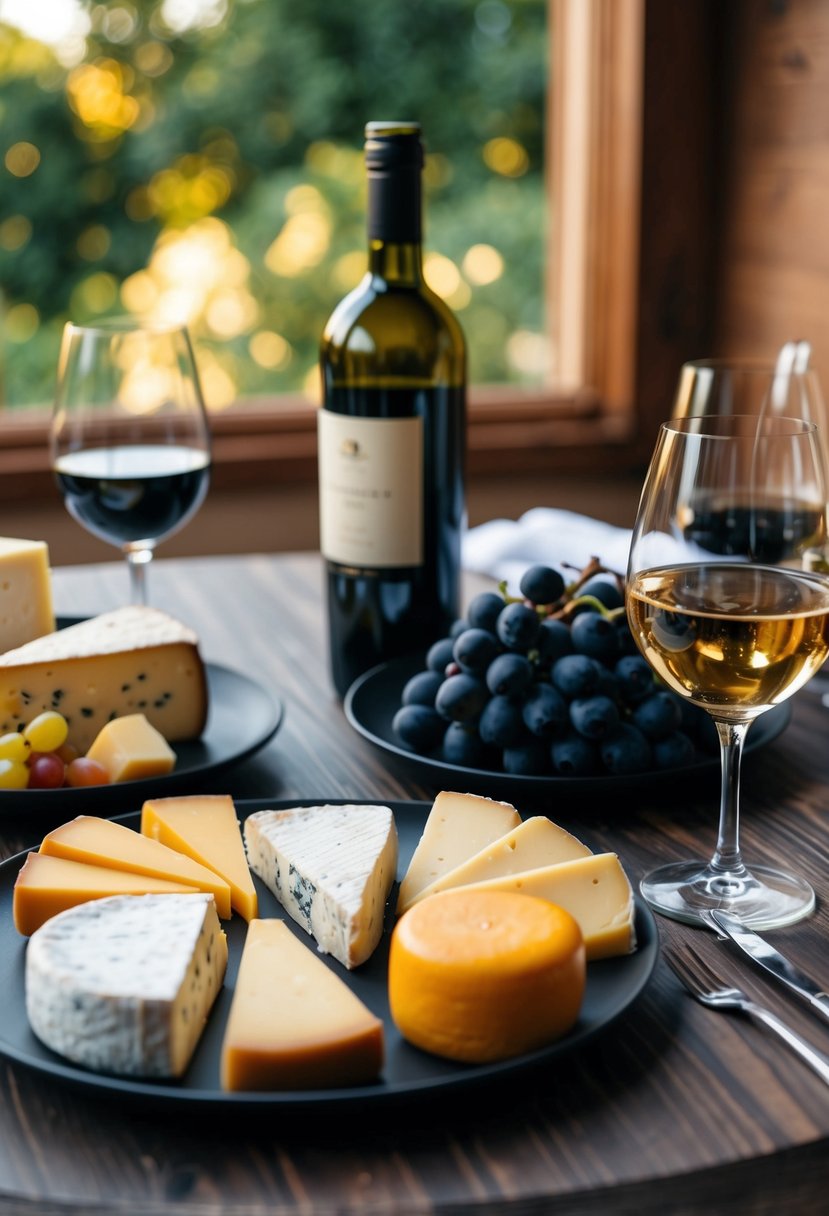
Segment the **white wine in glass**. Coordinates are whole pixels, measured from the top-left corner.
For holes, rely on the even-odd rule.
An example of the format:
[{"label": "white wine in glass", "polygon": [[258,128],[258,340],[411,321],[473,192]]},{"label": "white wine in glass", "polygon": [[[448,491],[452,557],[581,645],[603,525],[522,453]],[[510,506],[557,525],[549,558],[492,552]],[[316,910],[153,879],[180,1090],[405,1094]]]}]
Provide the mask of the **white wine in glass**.
[{"label": "white wine in glass", "polygon": [[629,622],[639,648],[656,673],[671,689],[712,715],[720,739],[722,776],[718,840],[712,857],[663,866],[642,879],[641,892],[656,910],[680,920],[704,923],[712,909],[729,910],[754,928],[771,928],[798,921],[814,909],[815,894],[806,880],[765,865],[745,865],[739,841],[739,781],[743,744],[752,720],[792,695],[815,673],[829,653],[829,578],[803,569],[803,552],[826,539],[827,523],[824,466],[814,425],[786,417],[729,415],[678,419],[662,425],[645,483],[631,542],[626,599]]},{"label": "white wine in glass", "polygon": [[198,509],[207,493],[210,471],[210,431],[189,336],[185,328],[148,328],[129,322],[114,322],[97,326],[66,325],[61,346],[51,430],[52,465],[68,511],[87,531],[121,548],[129,565],[132,603],[147,603],[146,568],[157,544],[182,527]]}]

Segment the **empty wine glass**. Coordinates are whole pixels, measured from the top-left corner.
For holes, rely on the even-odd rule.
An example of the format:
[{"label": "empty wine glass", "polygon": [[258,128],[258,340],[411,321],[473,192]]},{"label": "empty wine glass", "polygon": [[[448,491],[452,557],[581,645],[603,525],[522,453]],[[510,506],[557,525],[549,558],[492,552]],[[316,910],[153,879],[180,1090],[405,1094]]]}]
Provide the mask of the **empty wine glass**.
[{"label": "empty wine glass", "polygon": [[146,569],[156,545],[186,523],[201,505],[208,487],[210,464],[210,433],[190,338],[185,328],[148,328],[127,320],[92,326],[67,324],[63,333],[50,435],[52,464],[67,510],[89,532],[121,548],[129,565],[132,603],[146,603]]},{"label": "empty wine glass", "polygon": [[631,629],[645,658],[668,687],[712,715],[720,740],[722,776],[718,840],[711,860],[684,861],[659,868],[642,879],[641,892],[656,910],[680,920],[703,923],[712,909],[730,910],[755,928],[770,928],[794,922],[812,911],[816,896],[806,880],[765,865],[745,866],[739,843],[739,777],[744,738],[754,718],[793,695],[813,674],[829,654],[829,578],[803,568],[803,551],[826,540],[827,521],[824,467],[814,424],[770,414],[682,418],[663,424],[646,479],[633,532],[628,569],[626,604]]}]

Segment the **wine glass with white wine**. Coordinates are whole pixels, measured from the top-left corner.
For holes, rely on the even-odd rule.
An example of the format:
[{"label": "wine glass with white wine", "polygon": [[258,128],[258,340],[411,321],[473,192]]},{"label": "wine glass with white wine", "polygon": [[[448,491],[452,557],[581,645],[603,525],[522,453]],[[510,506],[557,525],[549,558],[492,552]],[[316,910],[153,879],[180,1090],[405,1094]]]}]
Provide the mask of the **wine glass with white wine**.
[{"label": "wine glass with white wine", "polygon": [[813,911],[815,892],[804,879],[769,866],[743,862],[739,836],[739,780],[743,742],[753,720],[803,687],[829,654],[829,578],[803,568],[804,551],[824,543],[827,533],[825,473],[816,427],[797,418],[768,414],[680,418],[662,424],[643,490],[631,543],[626,598],[628,618],[639,648],[658,676],[675,692],[711,714],[720,739],[722,775],[718,838],[712,857],[666,865],[644,876],[640,890],[655,910],[686,922],[703,923],[714,908],[732,912],[753,928],[772,928],[795,922]]},{"label": "wine glass with white wine", "polygon": [[52,464],[67,510],[89,532],[121,548],[129,566],[132,603],[147,603],[146,570],[157,544],[177,531],[196,513],[206,494],[210,471],[210,432],[190,338],[185,327],[149,328],[127,320],[92,326],[66,324],[61,347],[50,436]]}]

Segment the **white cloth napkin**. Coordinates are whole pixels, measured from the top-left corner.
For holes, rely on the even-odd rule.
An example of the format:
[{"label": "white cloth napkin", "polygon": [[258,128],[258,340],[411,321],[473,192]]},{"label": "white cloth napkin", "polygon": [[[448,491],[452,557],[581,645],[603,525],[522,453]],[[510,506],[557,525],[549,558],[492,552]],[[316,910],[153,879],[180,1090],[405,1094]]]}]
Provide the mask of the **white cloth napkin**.
[{"label": "white cloth napkin", "polygon": [[464,569],[507,581],[509,592],[516,593],[521,575],[532,564],[542,564],[560,568],[565,564],[572,568],[582,569],[594,555],[613,572],[625,575],[632,531],[562,509],[537,507],[528,511],[517,520],[497,519],[478,525],[467,532],[463,540],[462,562]]}]

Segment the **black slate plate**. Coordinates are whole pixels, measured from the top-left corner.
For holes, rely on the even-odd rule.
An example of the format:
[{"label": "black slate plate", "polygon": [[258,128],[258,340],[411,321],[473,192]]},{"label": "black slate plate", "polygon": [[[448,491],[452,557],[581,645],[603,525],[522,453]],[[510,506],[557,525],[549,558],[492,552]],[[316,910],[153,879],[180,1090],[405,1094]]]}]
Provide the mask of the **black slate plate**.
[{"label": "black slate plate", "polygon": [[[720,767],[719,756],[703,756],[691,765],[627,775],[602,775],[578,777],[546,776],[515,776],[502,771],[469,768],[449,763],[436,754],[419,755],[403,745],[392,730],[392,720],[401,703],[401,693],[409,678],[423,669],[422,656],[407,656],[375,667],[357,679],[347,691],[344,701],[344,712],[352,727],[370,743],[405,766],[416,779],[437,789],[459,789],[509,801],[521,806],[527,799],[562,795],[605,794],[612,796],[623,790],[677,781],[707,773],[718,774]],[[785,702],[757,718],[748,733],[745,751],[750,752],[772,741],[785,729],[791,719],[791,705]]]},{"label": "black slate plate", "polygon": [[[658,935],[653,916],[641,899],[636,900],[637,949],[632,955],[589,963],[586,992],[579,1021],[570,1033],[548,1047],[508,1061],[485,1065],[461,1065],[434,1057],[411,1047],[400,1037],[389,1017],[386,983],[388,949],[392,916],[388,914],[384,938],[371,960],[352,973],[328,957],[319,955],[385,1023],[386,1063],[381,1079],[375,1084],[342,1089],[228,1094],[219,1089],[219,1061],[222,1037],[247,926],[238,916],[224,923],[231,953],[225,985],[211,1014],[206,1031],[184,1080],[172,1083],[143,1082],[94,1073],[63,1060],[41,1044],[30,1031],[25,1011],[24,968],[26,941],[15,930],[12,918],[13,885],[25,855],[19,854],[0,865],[0,989],[4,994],[4,1012],[0,1027],[0,1055],[57,1081],[107,1096],[149,1105],[154,1112],[182,1110],[227,1112],[236,1110],[324,1113],[353,1112],[423,1096],[439,1097],[491,1082],[526,1079],[542,1067],[573,1052],[606,1029],[632,1005],[650,979],[658,956]],[[420,837],[431,802],[391,802],[400,838],[399,877],[403,872]],[[258,799],[236,802],[241,820],[255,810],[344,800],[324,799],[285,802]],[[261,917],[286,917],[275,899],[256,878]],[[138,829],[141,816],[137,813],[119,817],[119,822]],[[313,941],[288,918],[292,932],[313,949]]]}]

